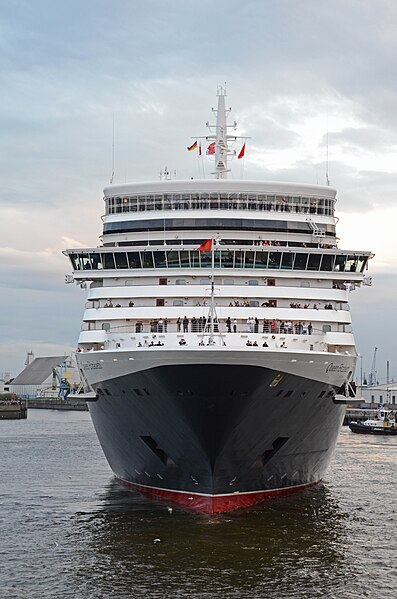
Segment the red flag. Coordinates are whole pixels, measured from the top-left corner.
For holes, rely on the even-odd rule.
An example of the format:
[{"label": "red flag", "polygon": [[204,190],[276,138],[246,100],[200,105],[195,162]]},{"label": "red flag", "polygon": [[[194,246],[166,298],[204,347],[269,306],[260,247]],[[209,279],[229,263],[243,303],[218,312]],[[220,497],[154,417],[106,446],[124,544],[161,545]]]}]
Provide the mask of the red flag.
[{"label": "red flag", "polygon": [[187,147],[187,150],[190,151],[191,151],[197,148],[197,139],[191,146]]},{"label": "red flag", "polygon": [[246,144],[244,143],[238,155],[238,159],[240,159],[244,157],[245,153],[245,148]]},{"label": "red flag", "polygon": [[206,154],[209,155],[215,154],[215,142],[213,142],[208,146]]},{"label": "red flag", "polygon": [[196,249],[199,251],[207,252],[211,252],[212,250],[212,246],[213,240],[211,239],[209,239],[205,241]]}]

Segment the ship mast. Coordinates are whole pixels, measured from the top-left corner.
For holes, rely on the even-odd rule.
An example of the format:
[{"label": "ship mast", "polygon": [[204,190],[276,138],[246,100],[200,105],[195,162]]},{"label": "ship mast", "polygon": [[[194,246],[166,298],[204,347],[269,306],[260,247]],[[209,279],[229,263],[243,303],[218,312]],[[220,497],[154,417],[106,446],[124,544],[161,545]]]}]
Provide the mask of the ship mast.
[{"label": "ship mast", "polygon": [[226,88],[226,83],[224,87],[218,86],[217,95],[218,100],[217,109],[212,109],[216,116],[216,125],[210,125],[208,121],[206,125],[210,128],[215,128],[214,134],[206,136],[206,140],[214,140],[215,148],[215,171],[211,173],[218,179],[227,179],[227,173],[231,171],[228,167],[228,156],[236,153],[230,150],[229,151],[228,142],[230,140],[236,141],[237,137],[233,135],[228,135],[227,131],[229,127],[235,130],[237,126],[236,122],[231,125],[227,125],[227,117],[231,110],[225,108]]},{"label": "ship mast", "polygon": [[216,114],[216,125],[215,148],[215,171],[214,173],[217,179],[227,179],[227,174],[231,170],[227,168],[228,154],[228,146],[227,142],[228,138],[227,131],[227,114],[231,110],[226,111],[225,105],[226,89],[226,85],[223,89],[220,85],[217,92],[218,102],[217,110],[212,109]]}]

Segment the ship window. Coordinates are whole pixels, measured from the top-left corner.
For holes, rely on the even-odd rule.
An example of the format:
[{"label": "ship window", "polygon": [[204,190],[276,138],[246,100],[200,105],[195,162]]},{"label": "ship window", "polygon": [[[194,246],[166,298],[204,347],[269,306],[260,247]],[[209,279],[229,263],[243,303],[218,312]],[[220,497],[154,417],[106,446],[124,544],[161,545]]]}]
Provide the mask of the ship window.
[{"label": "ship window", "polygon": [[69,257],[72,263],[73,269],[76,270],[80,270],[80,265],[79,258],[77,254],[70,254]]},{"label": "ship window", "polygon": [[280,266],[281,253],[279,252],[269,252],[269,256],[268,267],[269,269],[274,268],[279,268]]},{"label": "ship window", "polygon": [[187,283],[188,282],[184,279],[176,279],[175,284],[178,285],[186,285]]},{"label": "ship window", "polygon": [[249,302],[249,306],[252,307],[259,307],[259,301],[255,300],[250,300]]},{"label": "ship window", "polygon": [[319,395],[318,394],[318,398],[322,398],[325,394],[326,393],[325,391],[321,391]]},{"label": "ship window", "polygon": [[253,268],[254,266],[254,262],[255,252],[253,251],[246,251],[245,258],[245,268]]},{"label": "ship window", "polygon": [[362,272],[363,272],[367,263],[368,259],[368,257],[364,256],[366,257],[359,257],[359,271]]},{"label": "ship window", "polygon": [[358,260],[356,256],[348,256],[346,262],[346,271],[352,272],[356,272],[357,270]]},{"label": "ship window", "polygon": [[175,299],[177,300],[173,300],[173,306],[183,306],[183,300],[179,299]]},{"label": "ship window", "polygon": [[141,268],[140,256],[139,252],[128,252],[128,258],[129,264],[131,269],[137,269]]},{"label": "ship window", "polygon": [[234,255],[232,251],[228,251],[222,250],[221,255],[221,263],[223,268],[233,268],[233,263]]},{"label": "ship window", "polygon": [[165,302],[164,298],[157,298],[156,301],[156,306],[161,306],[161,307],[165,305]]},{"label": "ship window", "polygon": [[334,256],[329,254],[325,254],[322,256],[321,269],[323,271],[332,271],[333,267]]},{"label": "ship window", "polygon": [[305,270],[306,268],[306,264],[308,255],[305,253],[297,253],[295,257],[294,266],[293,265],[294,270]]},{"label": "ship window", "polygon": [[[155,268],[165,268],[167,267],[166,260],[166,255],[164,251],[154,251],[153,255],[154,255]],[[166,280],[168,279],[160,279],[160,285],[161,284],[167,284],[167,282],[163,283],[161,283],[162,280],[168,281]]]},{"label": "ship window", "polygon": [[375,401],[375,396],[373,395],[371,395],[371,403],[374,403]]},{"label": "ship window", "polygon": [[201,268],[211,268],[212,266],[212,257],[210,252],[201,252]]},{"label": "ship window", "polygon": [[209,279],[207,278],[205,279],[200,279],[199,284],[202,285],[208,285],[209,283]]},{"label": "ship window", "polygon": [[320,263],[321,259],[321,254],[309,254],[309,258],[307,268],[309,270],[319,270]]},{"label": "ship window", "polygon": [[289,390],[285,393],[284,397],[290,397],[293,393],[295,391],[291,390]]},{"label": "ship window", "polygon": [[259,285],[259,281],[255,279],[253,280],[248,280],[248,285],[251,286],[257,286]]},{"label": "ship window", "polygon": [[338,255],[337,255],[335,259],[335,263],[334,270],[337,271],[341,272],[345,271],[346,261],[346,256]]},{"label": "ship window", "polygon": [[243,268],[244,252],[240,250],[237,250],[235,253],[235,268]]},{"label": "ship window", "polygon": [[292,269],[293,261],[293,254],[284,252],[282,256],[282,261],[281,268],[284,269]]},{"label": "ship window", "polygon": [[324,333],[331,332],[331,325],[329,324],[324,324],[322,327],[322,329]]},{"label": "ship window", "polygon": [[184,268],[190,268],[189,251],[183,251],[183,249],[180,253],[181,267]]},{"label": "ship window", "polygon": [[143,266],[145,268],[152,268],[154,267],[153,258],[153,253],[150,251],[145,251],[141,254],[142,258]]},{"label": "ship window", "polygon": [[267,279],[267,286],[275,286],[276,284],[276,280],[274,279]]},{"label": "ship window", "polygon": [[168,266],[170,268],[178,268],[180,267],[179,256],[179,252],[175,250],[172,250],[167,252],[167,256]]},{"label": "ship window", "polygon": [[143,394],[141,390],[137,388],[132,389],[134,390],[135,394],[139,396],[143,396]]},{"label": "ship window", "polygon": [[167,278],[159,278],[159,285],[167,285]]},{"label": "ship window", "polygon": [[100,254],[96,253],[92,253],[94,254],[91,254],[92,268],[95,270],[99,270],[103,268],[102,265],[101,258]]},{"label": "ship window", "polygon": [[113,253],[105,253],[103,254],[102,255],[102,261],[105,269],[115,269],[115,266]]},{"label": "ship window", "polygon": [[107,331],[111,330],[110,329],[110,323],[105,322],[103,323],[102,324],[101,329]]},{"label": "ship window", "polygon": [[215,250],[214,253],[214,267],[216,268],[220,268],[221,266],[221,251],[219,250]]},{"label": "ship window", "polygon": [[257,251],[256,254],[255,264],[255,268],[267,268],[268,256],[268,252],[261,251]]},{"label": "ship window", "polygon": [[190,252],[191,266],[193,268],[199,268],[200,266],[200,256],[201,252],[197,251],[192,251]]},{"label": "ship window", "polygon": [[128,267],[127,257],[125,253],[123,252],[117,252],[119,253],[115,253],[115,255],[116,267],[120,269],[127,269]]},{"label": "ship window", "polygon": [[89,270],[91,269],[91,265],[90,261],[89,256],[88,254],[81,254],[80,259],[81,257],[81,264],[82,270]]},{"label": "ship window", "polygon": [[224,279],[223,282],[224,285],[234,285],[235,283],[236,282],[232,279]]}]

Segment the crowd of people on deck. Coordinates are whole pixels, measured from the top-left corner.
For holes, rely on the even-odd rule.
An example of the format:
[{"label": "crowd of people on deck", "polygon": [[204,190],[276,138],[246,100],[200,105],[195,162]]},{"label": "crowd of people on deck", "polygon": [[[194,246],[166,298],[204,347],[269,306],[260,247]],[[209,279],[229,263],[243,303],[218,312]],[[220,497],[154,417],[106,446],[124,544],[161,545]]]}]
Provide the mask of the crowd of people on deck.
[{"label": "crowd of people on deck", "polygon": [[[215,318],[213,325],[213,332],[219,333],[221,323],[225,324],[227,333],[247,332],[252,333],[267,333],[294,334],[298,335],[305,334],[311,335],[313,331],[312,323],[303,321],[295,322],[288,320],[285,321],[277,319],[259,319],[256,317],[250,317],[243,323],[235,318],[228,317],[222,321]],[[149,325],[149,333],[167,333],[170,325],[176,324],[176,333],[198,333],[211,331],[211,317],[189,318],[186,316],[179,317],[174,321],[163,318],[150,320]],[[144,333],[144,323],[141,319],[135,322],[135,333]]]}]

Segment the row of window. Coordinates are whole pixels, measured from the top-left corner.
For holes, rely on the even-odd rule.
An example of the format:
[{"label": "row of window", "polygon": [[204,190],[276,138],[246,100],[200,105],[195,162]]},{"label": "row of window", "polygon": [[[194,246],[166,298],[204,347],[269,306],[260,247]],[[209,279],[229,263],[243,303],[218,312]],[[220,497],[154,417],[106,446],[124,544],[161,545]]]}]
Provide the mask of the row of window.
[{"label": "row of window", "polygon": [[[339,255],[315,253],[278,251],[216,249],[214,253],[214,268],[248,268],[346,272],[363,272],[369,256],[361,255]],[[173,268],[212,268],[212,256],[210,252],[202,252],[195,250],[154,250],[145,250],[130,252],[121,251],[113,252],[92,252],[88,253],[78,252],[70,252],[69,256],[74,270],[130,269]]]},{"label": "row of window", "polygon": [[[219,245],[248,246],[272,246],[293,247],[318,248],[331,249],[336,248],[336,245],[315,242],[311,242],[276,240],[242,239],[223,238],[218,241]],[[192,239],[185,236],[183,240],[175,236],[174,238],[168,239],[133,240],[117,242],[117,246],[121,247],[130,246],[162,246],[167,245],[174,246],[179,245],[199,247],[206,239],[203,237],[200,239]],[[112,243],[110,244],[103,244],[108,247],[116,245]]]},{"label": "row of window", "polygon": [[145,219],[111,222],[104,223],[103,230],[103,234],[112,234],[133,232],[164,231],[191,231],[208,230],[223,231],[227,230],[232,231],[249,231],[286,233],[313,234],[313,225],[321,234],[335,236],[335,226],[330,224],[326,225],[321,223],[313,223],[310,219],[306,222],[274,220],[263,219],[265,220],[242,218],[159,218],[157,219]]},{"label": "row of window", "polygon": [[247,193],[213,193],[157,194],[136,195],[127,197],[117,197],[105,198],[106,214],[112,214],[126,212],[168,210],[201,210],[205,209],[216,210],[247,210],[287,212],[333,216],[335,199],[315,198]]}]

